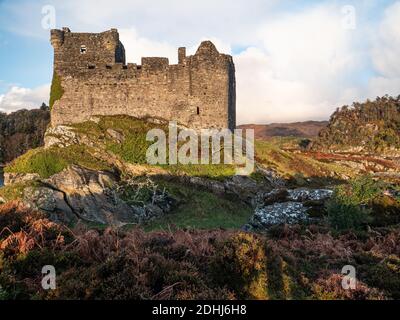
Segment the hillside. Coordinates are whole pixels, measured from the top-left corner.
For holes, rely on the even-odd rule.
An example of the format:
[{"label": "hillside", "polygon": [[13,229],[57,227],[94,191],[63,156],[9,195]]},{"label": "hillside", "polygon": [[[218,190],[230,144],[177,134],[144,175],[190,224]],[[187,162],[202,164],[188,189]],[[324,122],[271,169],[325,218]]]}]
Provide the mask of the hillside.
[{"label": "hillside", "polygon": [[295,137],[312,138],[317,136],[322,129],[328,125],[328,121],[304,121],[306,122],[284,123],[276,123],[264,125],[249,124],[237,126],[241,129],[254,129],[256,139],[266,139],[270,137],[287,137],[291,136]]},{"label": "hillside", "polygon": [[[283,150],[274,140],[256,141],[256,169],[251,176],[235,176],[234,165],[147,165],[145,156],[148,145],[145,133],[152,128],[165,126],[127,116],[98,116],[84,123],[48,128],[45,137],[45,146],[31,150],[14,160],[5,168],[6,186],[0,189],[0,239],[1,258],[0,273],[0,299],[273,299],[388,299],[400,297],[398,276],[399,260],[399,183],[391,184],[363,175],[377,171],[398,170],[391,161],[377,163],[374,170],[372,164],[376,159],[369,159],[367,168],[356,160],[315,159],[309,152]],[[57,267],[57,290],[45,291],[35,280],[44,263]],[[356,266],[360,282],[357,291],[342,290],[340,272],[344,263]]]},{"label": "hillside", "polygon": [[29,149],[36,148],[43,145],[44,134],[49,123],[50,119],[50,114],[47,106],[43,105],[40,109],[28,110],[21,110],[8,114],[0,113],[0,163],[7,163],[28,151]]},{"label": "hillside", "polygon": [[385,96],[374,101],[367,101],[363,103],[354,103],[352,107],[344,106],[336,111],[332,116],[327,127],[321,131],[318,137],[311,147],[312,150],[317,151],[354,152],[389,154],[399,155],[400,146],[400,96],[396,98]]}]

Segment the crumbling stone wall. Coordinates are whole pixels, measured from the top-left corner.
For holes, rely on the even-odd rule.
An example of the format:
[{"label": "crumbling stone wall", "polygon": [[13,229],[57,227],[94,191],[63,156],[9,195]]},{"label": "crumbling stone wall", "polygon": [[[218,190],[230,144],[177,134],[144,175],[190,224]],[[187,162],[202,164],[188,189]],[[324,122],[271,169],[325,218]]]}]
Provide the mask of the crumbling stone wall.
[{"label": "crumbling stone wall", "polygon": [[149,117],[176,121],[180,124],[193,128],[234,128],[236,124],[235,114],[236,108],[235,68],[231,56],[219,53],[214,45],[208,41],[202,42],[196,53],[187,57],[185,48],[178,48],[178,64],[170,65],[167,58],[149,57],[142,58],[141,65],[125,64],[125,51],[116,29],[97,34],[89,33],[72,33],[67,27],[64,30],[51,30],[51,42],[54,48],[54,71],[60,78],[64,93],[60,99],[56,101],[52,109],[51,118],[52,125],[73,123],[85,121],[96,115],[113,115],[124,114],[142,118]]}]

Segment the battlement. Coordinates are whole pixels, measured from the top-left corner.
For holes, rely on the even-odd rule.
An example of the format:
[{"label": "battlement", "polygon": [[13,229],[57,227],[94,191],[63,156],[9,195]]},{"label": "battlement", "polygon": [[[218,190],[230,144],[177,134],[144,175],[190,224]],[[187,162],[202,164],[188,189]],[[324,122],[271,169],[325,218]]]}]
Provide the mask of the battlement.
[{"label": "battlement", "polygon": [[72,33],[69,28],[51,30],[51,43],[54,49],[54,71],[61,80],[64,96],[57,102],[52,110],[52,125],[84,121],[95,115],[125,114],[140,117],[163,117],[167,120],[174,120],[184,125],[195,128],[235,128],[235,72],[232,56],[220,54],[212,42],[208,41],[202,42],[194,55],[187,56],[185,47],[178,48],[178,64],[170,64],[167,57],[143,57],[140,65],[132,63],[126,64],[124,45],[120,42],[118,31],[114,29],[100,33]]}]

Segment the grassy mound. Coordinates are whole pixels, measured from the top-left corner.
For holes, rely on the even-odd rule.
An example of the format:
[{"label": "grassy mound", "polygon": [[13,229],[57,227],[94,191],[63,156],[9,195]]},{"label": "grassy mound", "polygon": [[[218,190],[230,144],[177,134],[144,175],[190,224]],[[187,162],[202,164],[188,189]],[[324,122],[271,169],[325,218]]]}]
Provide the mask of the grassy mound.
[{"label": "grassy mound", "polygon": [[79,145],[73,145],[65,148],[54,147],[49,149],[39,148],[31,150],[22,156],[14,160],[9,166],[5,167],[4,171],[11,173],[36,173],[42,178],[47,178],[63,170],[73,163],[94,170],[107,170],[111,168],[104,162],[92,156],[88,147]]},{"label": "grassy mound", "polygon": [[[104,168],[106,160],[110,166],[115,165],[109,155],[116,157],[125,163],[134,164],[147,164],[146,151],[153,142],[145,140],[147,132],[152,129],[162,129],[168,136],[168,127],[164,124],[156,124],[129,116],[119,115],[115,116],[98,116],[98,122],[90,121],[72,125],[77,135],[82,138],[82,144],[69,147],[65,149],[53,148],[48,150],[38,149],[29,152],[17,160],[7,168],[8,172],[38,173],[43,177],[47,177],[61,170],[71,163],[77,163],[89,168]],[[336,164],[319,161],[300,153],[283,150],[281,146],[295,143],[290,138],[285,140],[255,141],[256,161],[268,168],[276,170],[278,174],[299,184],[307,183],[306,179],[315,177],[326,178],[344,175],[349,176],[353,175],[348,168]],[[157,165],[173,175],[183,175],[203,177],[222,180],[235,174],[235,165],[215,164],[197,164],[183,165],[179,163],[175,165]],[[93,146],[100,157],[93,158]],[[104,159],[102,163],[97,158]]]},{"label": "grassy mound", "polygon": [[[77,133],[85,135],[92,141],[97,143],[102,148],[106,151],[110,152],[125,162],[135,164],[147,164],[146,155],[146,151],[153,142],[146,140],[146,135],[149,130],[154,129],[162,129],[166,134],[168,142],[168,126],[164,125],[156,124],[128,116],[120,115],[115,116],[99,116],[99,122],[90,121],[73,125]],[[161,165],[159,166],[173,174],[186,174],[190,176],[195,176],[206,177],[216,179],[222,179],[235,175],[235,166],[222,164],[216,165],[208,164],[210,165],[193,164],[189,165],[175,164],[177,165]],[[117,141],[114,137],[109,134],[111,130],[121,136],[121,141]]]}]

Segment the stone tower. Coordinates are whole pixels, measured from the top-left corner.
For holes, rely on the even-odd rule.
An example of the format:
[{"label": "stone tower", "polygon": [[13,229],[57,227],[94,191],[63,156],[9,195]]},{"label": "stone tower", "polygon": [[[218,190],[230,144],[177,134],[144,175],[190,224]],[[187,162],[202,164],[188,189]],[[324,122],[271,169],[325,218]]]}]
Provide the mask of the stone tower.
[{"label": "stone tower", "polygon": [[52,105],[51,118],[52,125],[75,123],[86,121],[96,115],[118,115],[123,114],[141,118],[155,118],[179,122],[177,123],[194,129],[209,128],[225,128],[234,129],[236,124],[236,93],[234,64],[231,56],[219,53],[215,46],[209,41],[202,42],[195,54],[187,57],[185,48],[178,48],[178,64],[170,66],[168,58],[152,57],[142,58],[141,65],[125,63],[125,51],[116,29],[100,33],[73,33],[67,28],[51,31],[51,42],[54,49],[54,73],[62,88],[62,96]]}]

